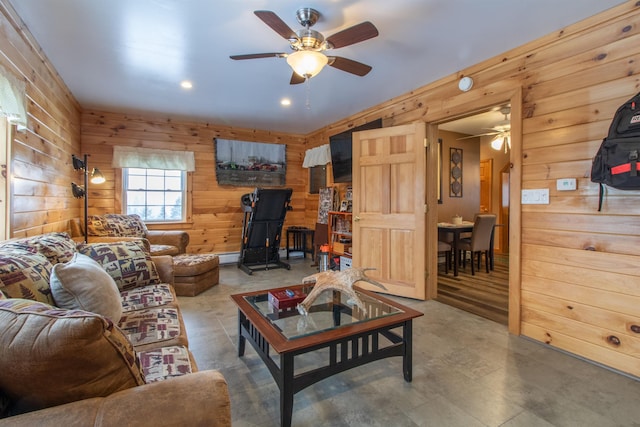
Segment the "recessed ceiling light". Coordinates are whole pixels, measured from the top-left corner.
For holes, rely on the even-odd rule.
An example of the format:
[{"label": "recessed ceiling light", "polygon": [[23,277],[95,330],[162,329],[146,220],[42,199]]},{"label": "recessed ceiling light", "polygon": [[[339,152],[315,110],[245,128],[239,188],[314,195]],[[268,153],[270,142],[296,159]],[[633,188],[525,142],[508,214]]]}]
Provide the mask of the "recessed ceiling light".
[{"label": "recessed ceiling light", "polygon": [[291,100],[287,98],[283,98],[280,102],[282,106],[290,106],[291,104]]},{"label": "recessed ceiling light", "polygon": [[181,87],[185,89],[191,89],[193,86],[192,82],[185,80],[180,83]]}]

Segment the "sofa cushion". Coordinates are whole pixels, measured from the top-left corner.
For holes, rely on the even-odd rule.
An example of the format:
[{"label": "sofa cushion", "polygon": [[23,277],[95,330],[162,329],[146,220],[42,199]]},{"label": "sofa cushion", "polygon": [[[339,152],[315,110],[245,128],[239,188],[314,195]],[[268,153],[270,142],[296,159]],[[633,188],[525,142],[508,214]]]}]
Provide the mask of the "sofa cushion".
[{"label": "sofa cushion", "polygon": [[49,283],[52,266],[45,256],[40,254],[22,250],[14,249],[0,248],[0,287],[2,287],[2,291],[8,298],[23,298],[43,302],[49,304],[54,304]]},{"label": "sofa cushion", "polygon": [[59,263],[53,266],[50,280],[50,284],[56,306],[68,309],[76,309],[88,311],[105,316],[117,323],[122,315],[122,308],[119,290],[113,278],[93,259],[77,252],[68,263]]},{"label": "sofa cushion", "polygon": [[151,254],[155,256],[166,255],[171,255],[171,256],[179,254],[179,248],[175,246],[171,245],[159,244],[150,244],[150,250]]},{"label": "sofa cushion", "polygon": [[118,325],[123,331],[134,346],[137,347],[150,344],[161,343],[166,346],[168,341],[174,341],[176,344],[182,336],[181,331],[181,324],[178,309],[174,307],[159,307],[143,310],[139,310],[124,314]]},{"label": "sofa cushion", "polygon": [[88,216],[88,236],[95,236],[130,237],[145,237],[147,233],[147,227],[141,219],[139,215],[133,214],[129,215],[119,214],[107,214],[98,216]]},{"label": "sofa cushion", "polygon": [[147,383],[163,380],[173,377],[191,373],[193,372],[188,349],[183,346],[169,346],[147,351],[143,351],[138,354],[141,366]]},{"label": "sofa cushion", "polygon": [[120,292],[121,304],[125,313],[131,311],[143,309],[156,306],[162,306],[170,304],[175,300],[174,294],[171,289],[170,285],[166,284],[154,284],[126,290]]},{"label": "sofa cushion", "polygon": [[111,242],[82,244],[78,246],[78,252],[88,256],[97,261],[111,276],[115,281],[120,290],[124,290],[145,285],[159,283],[159,275],[154,263],[149,253],[146,249],[141,241],[123,241],[119,242]]},{"label": "sofa cushion", "polygon": [[86,311],[61,309],[37,302],[21,299],[0,300],[0,346],[2,353],[0,360],[0,388],[12,402],[11,413],[21,413],[93,397],[107,396],[115,392],[144,384],[144,377],[132,346],[123,333],[109,319]]}]

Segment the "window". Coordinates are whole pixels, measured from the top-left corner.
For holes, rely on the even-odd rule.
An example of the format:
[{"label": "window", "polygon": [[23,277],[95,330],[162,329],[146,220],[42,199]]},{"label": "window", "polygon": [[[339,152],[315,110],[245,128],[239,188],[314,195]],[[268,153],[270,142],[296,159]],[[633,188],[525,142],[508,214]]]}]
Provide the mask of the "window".
[{"label": "window", "polygon": [[326,187],[326,165],[321,165],[319,166],[314,166],[309,168],[310,177],[309,180],[310,184],[310,188],[309,192],[312,194],[318,194],[321,187]]},{"label": "window", "polygon": [[124,208],[127,214],[137,214],[146,222],[178,222],[185,221],[186,203],[186,172],[179,170],[169,170],[134,168],[123,168]]}]

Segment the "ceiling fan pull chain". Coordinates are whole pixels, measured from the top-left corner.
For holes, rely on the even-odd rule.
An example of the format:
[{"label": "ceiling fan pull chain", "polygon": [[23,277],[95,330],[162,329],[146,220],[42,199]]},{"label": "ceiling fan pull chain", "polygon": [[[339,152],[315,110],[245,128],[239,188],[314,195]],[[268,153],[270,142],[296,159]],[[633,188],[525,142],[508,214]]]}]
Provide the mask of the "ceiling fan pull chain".
[{"label": "ceiling fan pull chain", "polygon": [[306,92],[306,98],[305,107],[308,111],[309,110],[311,109],[310,94],[310,80],[312,80],[308,77],[307,76],[305,84],[306,88],[305,90]]}]

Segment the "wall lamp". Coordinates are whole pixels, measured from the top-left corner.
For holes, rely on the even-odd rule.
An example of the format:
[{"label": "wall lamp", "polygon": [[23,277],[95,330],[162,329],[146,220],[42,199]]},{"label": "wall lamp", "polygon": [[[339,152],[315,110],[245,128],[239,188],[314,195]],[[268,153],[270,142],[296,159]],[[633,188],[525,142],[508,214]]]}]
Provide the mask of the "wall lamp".
[{"label": "wall lamp", "polygon": [[84,223],[83,227],[84,231],[84,239],[85,243],[88,243],[88,230],[87,226],[88,220],[88,186],[89,178],[92,184],[103,184],[106,180],[103,174],[97,168],[93,168],[90,174],[88,172],[88,156],[86,153],[82,159],[81,159],[72,154],[72,163],[74,170],[79,171],[79,170],[83,171],[84,179],[84,185],[82,186],[72,182],[71,185],[73,197],[78,198],[84,198]]}]

